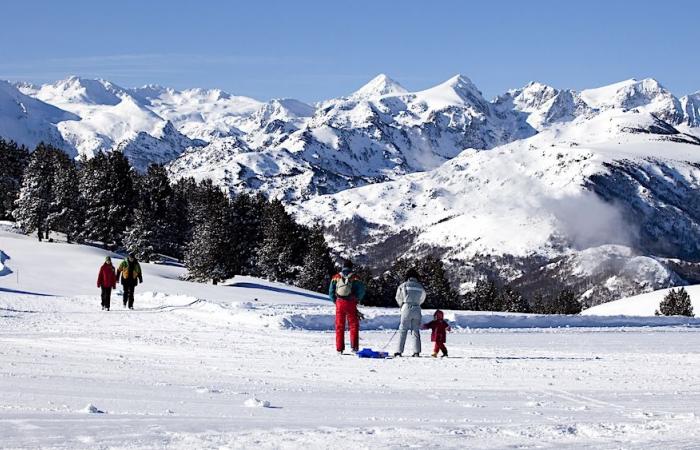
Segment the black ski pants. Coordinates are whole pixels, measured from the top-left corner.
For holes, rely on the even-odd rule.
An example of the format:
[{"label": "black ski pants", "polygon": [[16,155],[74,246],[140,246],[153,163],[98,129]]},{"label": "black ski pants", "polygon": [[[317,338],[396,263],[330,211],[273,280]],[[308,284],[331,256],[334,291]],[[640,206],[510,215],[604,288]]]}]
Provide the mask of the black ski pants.
[{"label": "black ski pants", "polygon": [[112,288],[108,287],[102,287],[101,290],[101,304],[103,308],[107,308],[108,309],[110,308],[111,294]]},{"label": "black ski pants", "polygon": [[124,284],[123,287],[123,303],[125,307],[128,306],[129,308],[133,308],[134,300],[134,294],[135,286],[132,284]]}]

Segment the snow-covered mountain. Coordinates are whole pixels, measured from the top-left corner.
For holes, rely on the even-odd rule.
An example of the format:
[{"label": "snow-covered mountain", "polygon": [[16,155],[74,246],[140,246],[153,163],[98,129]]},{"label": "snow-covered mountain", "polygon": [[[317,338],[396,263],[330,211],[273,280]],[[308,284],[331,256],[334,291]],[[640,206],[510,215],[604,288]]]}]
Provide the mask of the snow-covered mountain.
[{"label": "snow-covered mountain", "polygon": [[[380,75],[349,96],[320,102],[316,108],[291,108],[285,103],[286,114],[274,121],[258,121],[258,117],[266,115],[259,111],[238,126],[241,133],[235,145],[229,139],[225,145],[225,159],[231,163],[223,168],[218,160],[222,155],[222,143],[212,142],[214,149],[188,152],[170,165],[173,176],[186,176],[194,166],[198,172],[209,172],[232,189],[257,188],[263,183],[267,192],[288,201],[298,201],[320,194],[339,192],[349,188],[395,179],[405,174],[432,169],[456,156],[465,148],[485,149],[535,134],[536,130],[528,125],[513,125],[520,119],[516,111],[497,111],[494,105],[486,100],[470,80],[458,75],[437,86],[422,91],[410,92],[385,75]],[[273,154],[275,159],[284,154],[285,163],[281,166],[266,163]],[[240,174],[229,178],[230,173]],[[271,108],[269,103],[262,110]]]},{"label": "snow-covered mountain", "polygon": [[219,89],[189,89],[181,91],[154,85],[148,85],[143,87],[129,90],[130,94],[149,107],[154,112],[161,117],[172,122],[179,131],[193,139],[200,139],[208,142],[216,138],[239,134],[238,127],[241,121],[265,104],[248,97],[232,95]]},{"label": "snow-covered mountain", "polygon": [[[436,169],[403,177],[397,180],[315,198],[299,205],[299,215],[310,222],[321,219],[327,226],[337,248],[381,261],[405,254],[439,253],[467,278],[486,273],[506,274],[508,280],[534,289],[544,279],[566,280],[568,284],[596,281],[585,295],[594,303],[641,290],[649,290],[681,282],[683,277],[664,264],[659,257],[678,257],[691,260],[700,257],[700,204],[696,198],[700,183],[700,139],[681,132],[648,110],[656,105],[645,105],[632,111],[619,108],[591,109],[572,121],[552,124],[535,136],[486,151],[468,150]],[[555,96],[532,108],[538,113]]]},{"label": "snow-covered mountain", "polygon": [[5,81],[0,81],[0,137],[13,140],[32,148],[41,141],[69,149],[57,127],[57,123],[68,120],[76,120],[80,118],[69,112],[39,101],[23,93],[13,85]]},{"label": "snow-covered mountain", "polygon": [[335,249],[362,256],[375,266],[402,254],[439,253],[465,280],[497,272],[523,289],[536,290],[547,279],[565,280],[578,286],[590,303],[698,278],[687,265],[700,259],[700,206],[696,197],[700,175],[700,93],[677,98],[654,79],[630,80],[579,92],[533,82],[488,101],[468,78],[459,75],[426,90],[410,91],[382,73],[350,95],[309,105],[289,98],[263,102],[213,89],[176,90],[153,85],[127,90],[107,81],[72,78],[43,86],[1,84],[0,135],[31,143],[44,138],[89,156],[96,151],[123,149],[140,169],[152,162],[167,162],[172,177],[212,178],[232,191],[255,190],[285,200],[303,220],[325,224]]},{"label": "snow-covered mountain", "polygon": [[38,100],[74,114],[72,120],[62,120],[57,125],[58,130],[68,146],[74,149],[81,155],[92,157],[96,152],[105,151],[117,148],[123,150],[137,168],[144,169],[150,162],[165,163],[171,161],[187,148],[197,144],[197,142],[183,135],[167,120],[162,118],[124,88],[105,80],[94,80],[75,77],[70,77],[64,80],[38,87],[29,85],[18,85],[19,89]]}]

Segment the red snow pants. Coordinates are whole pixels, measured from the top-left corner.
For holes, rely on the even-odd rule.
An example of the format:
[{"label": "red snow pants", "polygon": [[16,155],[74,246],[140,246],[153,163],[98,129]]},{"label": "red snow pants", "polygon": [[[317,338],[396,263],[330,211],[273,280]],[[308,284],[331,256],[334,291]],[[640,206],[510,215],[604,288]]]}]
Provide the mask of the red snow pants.
[{"label": "red snow pants", "polygon": [[440,351],[442,351],[443,355],[447,355],[447,350],[445,344],[441,342],[437,342],[437,340],[434,344],[434,352],[432,352],[436,354]]},{"label": "red snow pants", "polygon": [[353,351],[359,350],[359,320],[357,316],[357,300],[351,300],[337,299],[335,303],[336,307],[335,327],[336,335],[336,349],[340,352],[344,351],[345,347],[345,322],[348,322],[350,333],[350,341]]}]

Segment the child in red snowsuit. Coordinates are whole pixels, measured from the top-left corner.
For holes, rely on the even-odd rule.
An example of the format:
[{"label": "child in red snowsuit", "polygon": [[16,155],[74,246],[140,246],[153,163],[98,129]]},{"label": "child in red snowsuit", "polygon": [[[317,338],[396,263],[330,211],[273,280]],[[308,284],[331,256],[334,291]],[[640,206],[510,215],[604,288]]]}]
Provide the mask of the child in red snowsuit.
[{"label": "child in red snowsuit", "polygon": [[432,329],[431,340],[435,343],[434,347],[434,351],[431,356],[433,357],[437,357],[438,351],[442,351],[443,357],[447,357],[448,354],[445,345],[447,332],[451,330],[448,322],[444,320],[444,315],[441,310],[437,310],[434,315],[434,320],[422,326],[423,329]]}]

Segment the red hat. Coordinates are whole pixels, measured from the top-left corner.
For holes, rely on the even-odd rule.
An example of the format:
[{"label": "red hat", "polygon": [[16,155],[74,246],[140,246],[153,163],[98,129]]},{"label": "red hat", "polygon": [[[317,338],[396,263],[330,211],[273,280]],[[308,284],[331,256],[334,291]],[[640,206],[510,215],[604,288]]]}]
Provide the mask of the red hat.
[{"label": "red hat", "polygon": [[435,311],[434,315],[435,319],[439,320],[443,320],[444,319],[444,315],[443,311],[442,311],[438,309],[438,310]]}]

